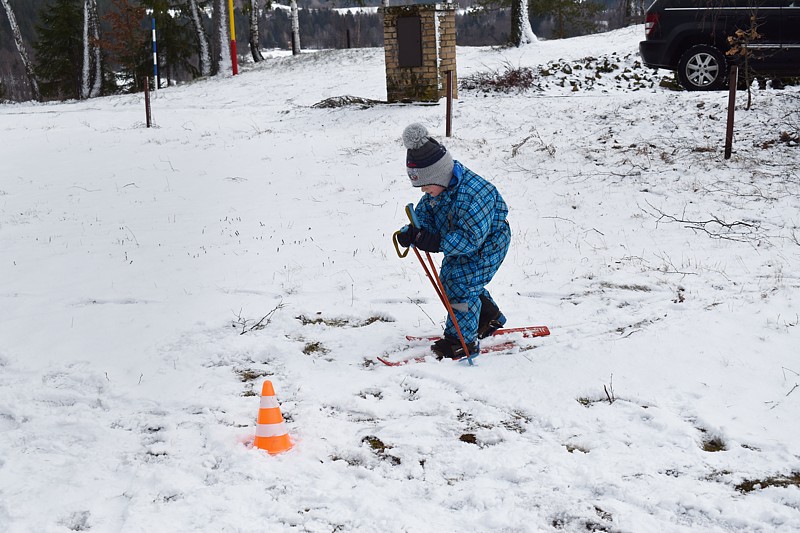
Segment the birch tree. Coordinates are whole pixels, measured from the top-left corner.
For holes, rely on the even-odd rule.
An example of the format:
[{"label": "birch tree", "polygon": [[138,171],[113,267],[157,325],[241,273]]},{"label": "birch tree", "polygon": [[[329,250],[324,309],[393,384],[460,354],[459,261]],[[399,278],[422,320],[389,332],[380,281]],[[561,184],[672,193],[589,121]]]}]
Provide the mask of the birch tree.
[{"label": "birch tree", "polygon": [[34,71],[33,66],[29,60],[23,39],[13,11],[8,0],[0,0],[8,19],[17,49],[26,72],[34,99],[41,100],[41,95]]},{"label": "birch tree", "polygon": [[96,0],[83,0],[83,54],[81,88],[80,97],[84,99],[99,96],[102,88],[102,73],[101,54],[99,46],[99,36]]},{"label": "birch tree", "polygon": [[232,72],[231,52],[229,39],[228,8],[228,4],[227,0],[216,0],[216,10],[218,13],[218,27],[216,32],[219,39],[219,55],[218,64],[219,66],[218,73]]},{"label": "birch tree", "polygon": [[100,96],[102,91],[103,79],[103,73],[101,53],[99,29],[99,18],[97,6],[97,0],[90,0],[91,38],[93,53],[93,58],[94,74],[92,88],[89,95],[91,98]]},{"label": "birch tree", "polygon": [[300,54],[301,50],[299,28],[299,19],[298,8],[296,0],[291,0],[290,7],[291,5],[291,15],[292,37],[292,47],[293,55]]},{"label": "birch tree", "polygon": [[250,0],[250,32],[249,41],[251,52],[254,62],[258,62],[263,61],[263,57],[260,51],[259,36],[259,26],[258,22],[259,16],[259,0]]},{"label": "birch tree", "polygon": [[198,52],[200,71],[200,75],[204,77],[210,75],[212,64],[209,44],[205,29],[203,25],[197,0],[189,0],[189,9],[196,35],[199,49]]}]

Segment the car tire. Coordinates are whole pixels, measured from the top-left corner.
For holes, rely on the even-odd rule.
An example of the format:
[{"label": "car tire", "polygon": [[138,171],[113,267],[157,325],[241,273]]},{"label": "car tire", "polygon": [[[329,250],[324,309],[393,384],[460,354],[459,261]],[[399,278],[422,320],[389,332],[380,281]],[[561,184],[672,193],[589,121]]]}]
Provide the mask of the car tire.
[{"label": "car tire", "polygon": [[728,71],[728,66],[724,55],[717,49],[708,45],[695,45],[688,49],[681,57],[678,64],[678,77],[681,84],[686,90],[694,91],[705,90],[718,90],[724,87]]}]

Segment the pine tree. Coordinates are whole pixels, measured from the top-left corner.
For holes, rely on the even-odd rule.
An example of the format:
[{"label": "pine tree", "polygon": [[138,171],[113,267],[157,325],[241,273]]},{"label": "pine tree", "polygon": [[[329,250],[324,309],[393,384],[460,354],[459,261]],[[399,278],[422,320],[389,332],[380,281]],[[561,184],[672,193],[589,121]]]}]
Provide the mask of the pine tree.
[{"label": "pine tree", "polygon": [[38,41],[34,44],[37,60],[35,72],[40,82],[40,89],[43,97],[62,99],[78,99],[81,94],[83,55],[82,31],[83,27],[83,0],[54,0],[53,4],[43,7],[39,15],[41,22],[37,27]]},{"label": "pine tree", "polygon": [[588,0],[532,0],[531,5],[533,14],[549,18],[554,22],[554,37],[559,39],[579,35],[589,34],[598,30],[597,16],[606,8],[600,1]]},{"label": "pine tree", "polygon": [[122,81],[122,90],[135,92],[143,89],[145,76],[152,72],[150,35],[149,28],[145,23],[146,19],[145,9],[132,0],[112,0],[112,9],[107,13],[105,20],[111,29],[111,39],[104,42],[104,49],[109,55],[117,70],[116,77]]},{"label": "pine tree", "polygon": [[194,31],[190,29],[192,23],[184,5],[180,2],[167,0],[141,0],[141,4],[152,12],[156,20],[157,48],[159,67],[159,77],[165,73],[168,86],[181,75],[187,73],[194,77],[198,75],[199,71],[193,60],[197,52],[195,39],[196,35]]},{"label": "pine tree", "polygon": [[511,26],[508,39],[510,44],[517,47],[539,41],[531,28],[529,16],[528,0],[478,0],[477,5],[488,11],[498,7],[505,8],[511,7]]}]

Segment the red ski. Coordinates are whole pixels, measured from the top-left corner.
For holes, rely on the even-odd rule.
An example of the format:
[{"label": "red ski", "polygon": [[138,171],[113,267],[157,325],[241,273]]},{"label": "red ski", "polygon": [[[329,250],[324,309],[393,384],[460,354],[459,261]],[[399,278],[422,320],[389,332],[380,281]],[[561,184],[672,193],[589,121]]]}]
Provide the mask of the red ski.
[{"label": "red ski", "polygon": [[[548,336],[550,332],[547,326],[528,326],[515,328],[501,329],[493,333],[488,339],[505,335],[516,333],[520,333],[525,338]],[[427,357],[433,356],[433,352],[428,352],[422,355],[414,355],[397,360],[393,360],[383,356],[376,358],[382,363],[388,366],[401,366],[406,364],[424,362]],[[509,350],[518,345],[512,340],[506,340],[495,344],[485,344],[481,346],[480,354],[484,354]],[[434,336],[422,337],[407,335],[406,340],[414,342],[434,342],[440,339],[440,336]],[[452,361],[464,361],[469,359],[466,356]],[[485,338],[482,342],[486,342]]]},{"label": "red ski", "polygon": [[[417,363],[424,362],[427,357],[435,356],[432,351],[424,355],[420,355],[409,357],[404,359],[392,360],[382,356],[377,357],[378,361],[388,366],[400,366],[412,363]],[[517,344],[512,341],[509,341],[487,346],[482,346],[479,355],[507,350],[514,348]],[[459,359],[447,359],[455,362],[462,361],[467,361],[466,356]]]},{"label": "red ski", "polygon": [[[490,336],[493,337],[516,333],[522,333],[523,338],[531,338],[551,335],[547,326],[525,326],[527,327],[522,327],[502,329],[496,331]],[[441,339],[441,336],[431,336],[423,337],[407,335],[406,339],[410,341],[429,341],[433,342]]]}]

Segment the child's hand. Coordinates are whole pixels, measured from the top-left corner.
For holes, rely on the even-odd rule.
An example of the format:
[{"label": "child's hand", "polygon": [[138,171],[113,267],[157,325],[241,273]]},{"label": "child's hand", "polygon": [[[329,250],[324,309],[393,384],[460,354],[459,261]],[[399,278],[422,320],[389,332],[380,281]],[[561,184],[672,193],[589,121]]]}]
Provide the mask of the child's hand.
[{"label": "child's hand", "polygon": [[429,252],[440,252],[440,236],[437,234],[429,232],[423,229],[424,230],[419,230],[414,243],[417,248]]},{"label": "child's hand", "polygon": [[400,231],[397,237],[397,241],[402,247],[407,248],[413,243],[417,237],[419,231],[415,226],[405,225]]}]

